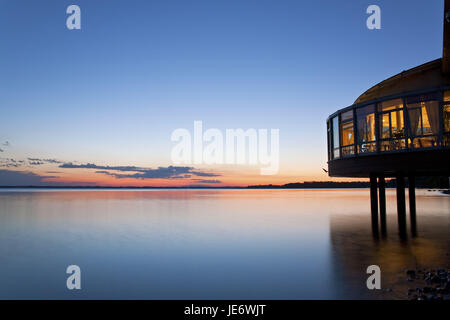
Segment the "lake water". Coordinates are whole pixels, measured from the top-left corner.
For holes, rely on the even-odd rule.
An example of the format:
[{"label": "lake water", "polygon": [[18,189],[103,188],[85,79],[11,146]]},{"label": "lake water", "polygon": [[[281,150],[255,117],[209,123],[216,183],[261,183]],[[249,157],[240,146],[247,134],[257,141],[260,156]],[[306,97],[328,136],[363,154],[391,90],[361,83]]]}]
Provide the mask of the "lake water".
[{"label": "lake water", "polygon": [[[395,190],[387,190],[388,236],[377,240],[371,234],[369,191],[365,189],[350,190],[28,190],[2,189],[0,193],[0,298],[49,299],[348,299],[408,298],[405,269],[445,267],[450,266],[450,197],[436,192],[417,190],[417,216],[418,236],[400,240],[397,230]],[[369,291],[366,286],[366,267],[373,264],[381,266],[382,290]],[[73,264],[81,267],[81,290],[67,290],[66,285],[66,267]]]}]

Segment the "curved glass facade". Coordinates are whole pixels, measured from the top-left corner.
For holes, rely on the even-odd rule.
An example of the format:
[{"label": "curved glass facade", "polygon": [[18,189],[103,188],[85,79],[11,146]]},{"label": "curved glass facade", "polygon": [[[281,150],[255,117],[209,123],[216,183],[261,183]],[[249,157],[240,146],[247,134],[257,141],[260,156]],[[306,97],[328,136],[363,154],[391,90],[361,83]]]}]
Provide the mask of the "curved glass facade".
[{"label": "curved glass facade", "polygon": [[355,105],[333,114],[327,121],[328,137],[328,154],[329,160],[379,153],[392,152],[401,152],[409,150],[450,147],[450,90],[432,92],[418,95],[411,94],[391,99],[382,99],[378,101]]}]

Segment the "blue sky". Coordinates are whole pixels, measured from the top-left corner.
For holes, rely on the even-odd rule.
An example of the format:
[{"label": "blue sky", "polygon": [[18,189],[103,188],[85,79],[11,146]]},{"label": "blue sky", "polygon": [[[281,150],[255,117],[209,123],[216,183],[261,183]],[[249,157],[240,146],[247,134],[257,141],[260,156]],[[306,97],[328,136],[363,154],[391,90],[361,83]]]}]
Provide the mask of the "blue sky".
[{"label": "blue sky", "polygon": [[[374,84],[401,71],[440,57],[442,53],[442,21],[443,1],[285,1],[244,0],[234,1],[172,1],[62,0],[46,1],[0,0],[0,141],[10,141],[10,146],[0,156],[21,159],[29,157],[55,158],[65,162],[94,163],[101,165],[129,165],[153,167],[170,165],[171,133],[176,128],[192,129],[194,120],[202,120],[205,128],[280,128],[280,171],[277,176],[265,177],[263,182],[296,181],[328,178],[321,169],[326,166],[326,117],[337,110],[352,104],[359,95]],[[66,9],[72,3],[81,7],[82,30],[66,29]],[[373,3],[381,7],[381,30],[367,30],[365,9]],[[227,170],[238,173],[244,169],[236,167]],[[211,167],[218,172],[221,167]]]}]

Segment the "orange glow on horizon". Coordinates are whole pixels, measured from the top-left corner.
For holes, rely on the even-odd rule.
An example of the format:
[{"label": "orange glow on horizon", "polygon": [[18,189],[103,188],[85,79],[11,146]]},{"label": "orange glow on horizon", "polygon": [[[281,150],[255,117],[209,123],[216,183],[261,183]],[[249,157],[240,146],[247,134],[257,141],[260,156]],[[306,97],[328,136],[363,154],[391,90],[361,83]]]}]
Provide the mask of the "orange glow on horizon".
[{"label": "orange glow on horizon", "polygon": [[[312,175],[304,175],[300,176],[292,175],[275,175],[271,176],[237,172],[227,172],[220,176],[214,177],[195,177],[179,179],[177,178],[149,178],[145,179],[133,178],[118,178],[111,176],[86,170],[80,170],[76,172],[59,172],[57,177],[51,176],[42,180],[46,182],[54,182],[56,185],[61,184],[77,186],[92,186],[127,187],[180,187],[193,185],[205,187],[245,187],[251,185],[283,185],[289,183],[319,181],[364,181],[368,179],[360,179],[342,178],[336,179],[330,177],[326,174],[314,176]],[[221,183],[205,183],[200,181],[196,181],[195,179],[211,181],[219,180]],[[42,173],[41,176],[45,177],[48,174]]]}]

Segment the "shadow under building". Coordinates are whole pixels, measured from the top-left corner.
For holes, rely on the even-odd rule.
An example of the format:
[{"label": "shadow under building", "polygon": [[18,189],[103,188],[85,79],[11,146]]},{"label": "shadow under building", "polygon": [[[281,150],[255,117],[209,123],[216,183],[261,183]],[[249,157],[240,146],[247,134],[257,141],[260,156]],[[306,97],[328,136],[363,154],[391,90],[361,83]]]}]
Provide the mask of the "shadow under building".
[{"label": "shadow under building", "polygon": [[370,177],[372,224],[373,233],[378,235],[378,211],[380,217],[382,234],[386,232],[385,177],[395,177],[397,184],[397,204],[399,231],[403,238],[406,234],[405,179],[408,178],[411,228],[412,234],[416,235],[415,176],[450,176],[450,0],[445,0],[443,20],[443,54],[441,58],[402,72],[377,84],[358,97],[353,105],[335,112],[327,118],[328,160],[329,175],[333,177]]}]

